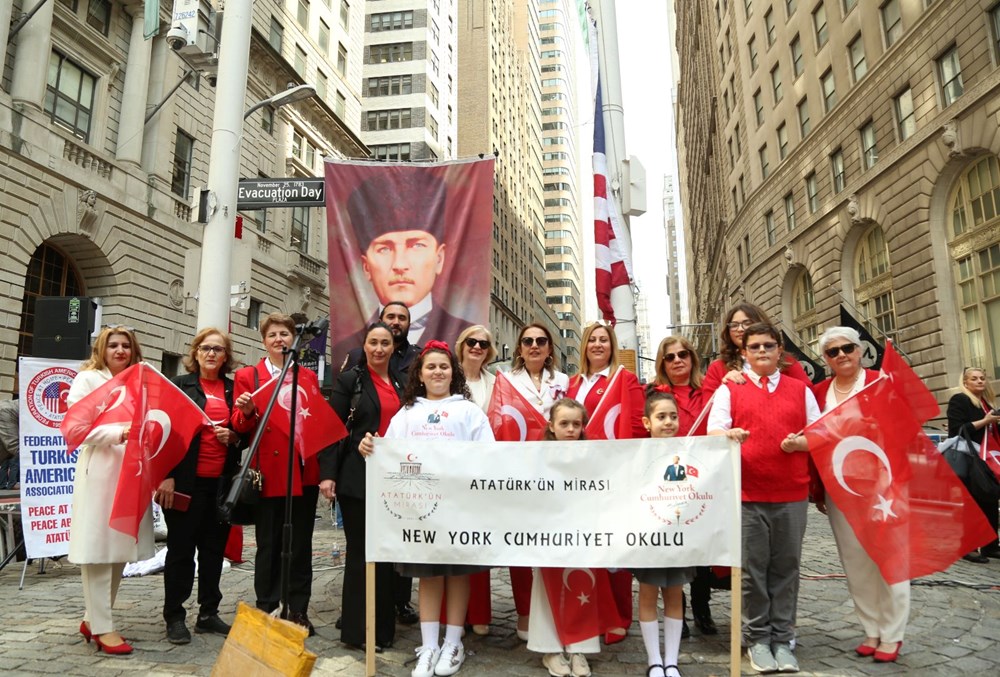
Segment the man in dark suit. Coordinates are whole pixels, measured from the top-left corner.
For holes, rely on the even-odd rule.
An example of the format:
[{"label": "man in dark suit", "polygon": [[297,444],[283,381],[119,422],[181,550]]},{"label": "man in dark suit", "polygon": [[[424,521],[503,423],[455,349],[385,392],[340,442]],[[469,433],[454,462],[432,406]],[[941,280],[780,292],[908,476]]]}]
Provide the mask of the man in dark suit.
[{"label": "man in dark suit", "polygon": [[686,469],[680,462],[680,456],[674,456],[672,465],[667,466],[664,476],[664,480],[671,481],[681,481],[686,479]]},{"label": "man in dark suit", "polygon": [[[388,325],[393,335],[394,347],[389,366],[390,373],[401,383],[405,383],[407,379],[410,365],[419,353],[421,346],[412,344],[408,340],[410,324],[409,311],[403,303],[396,301],[392,301],[385,305],[377,319]],[[360,344],[363,339],[363,335],[356,340],[357,346],[350,349],[339,368],[338,373],[349,370],[364,360],[364,351]],[[346,345],[346,341],[337,345]],[[349,340],[355,340],[353,335]]]}]

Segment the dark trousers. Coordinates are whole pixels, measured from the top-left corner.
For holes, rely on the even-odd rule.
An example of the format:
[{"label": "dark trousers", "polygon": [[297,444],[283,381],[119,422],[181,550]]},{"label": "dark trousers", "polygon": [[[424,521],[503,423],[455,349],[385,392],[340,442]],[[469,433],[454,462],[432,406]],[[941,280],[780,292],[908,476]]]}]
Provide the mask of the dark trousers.
[{"label": "dark trousers", "polygon": [[691,597],[691,606],[692,612],[695,617],[710,618],[711,614],[709,604],[711,596],[711,585],[713,576],[710,567],[696,567],[696,574],[690,585]]},{"label": "dark trousers", "polygon": [[217,516],[218,478],[197,478],[192,493],[188,510],[180,511],[169,509],[163,511],[168,530],[167,541],[167,552],[163,577],[164,583],[164,597],[163,616],[166,622],[183,621],[186,615],[185,603],[192,593],[195,570],[195,550],[198,558],[198,590],[199,616],[203,617],[217,614],[222,597],[220,585],[224,549],[229,535],[230,525],[219,521]]},{"label": "dark trousers", "polygon": [[[285,497],[263,498],[256,508],[255,523],[257,546],[255,565],[254,585],[258,608],[271,613],[281,602],[281,558],[285,503]],[[311,594],[313,534],[319,486],[304,486],[302,496],[292,497],[291,561],[289,578],[288,607],[291,613],[307,613]]]},{"label": "dark trousers", "polygon": [[412,590],[413,577],[402,576],[394,572],[394,601],[397,608],[402,607],[410,603]]},{"label": "dark trousers", "polygon": [[[987,519],[993,531],[994,537],[997,536],[998,526],[998,522],[1000,522],[1000,512],[997,511],[1000,506],[1000,501],[995,500],[975,498],[976,503]],[[982,546],[983,549],[990,550],[998,547],[998,539],[994,538],[991,542]]]},{"label": "dark trousers", "polygon": [[[342,589],[341,632],[341,641],[347,644],[359,645],[365,642],[366,582],[365,569],[366,562],[365,547],[365,501],[359,498],[339,496],[344,522],[344,529],[347,551]],[[386,646],[394,642],[395,626],[395,605],[396,577],[392,563],[376,563],[375,602],[375,637],[377,646]]]}]

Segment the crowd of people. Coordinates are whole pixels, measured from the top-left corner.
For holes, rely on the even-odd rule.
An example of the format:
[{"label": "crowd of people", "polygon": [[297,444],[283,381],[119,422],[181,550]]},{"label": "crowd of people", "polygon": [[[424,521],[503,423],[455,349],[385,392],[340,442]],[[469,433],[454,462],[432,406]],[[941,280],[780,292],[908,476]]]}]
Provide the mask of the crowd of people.
[{"label": "crowd of people", "polygon": [[[751,667],[762,672],[798,672],[795,639],[800,562],[809,501],[829,517],[863,635],[854,652],[881,663],[897,660],[909,612],[909,583],[887,584],[810,467],[805,427],[878,376],[861,367],[861,340],[854,328],[828,328],[818,343],[832,377],[814,386],[798,363],[783,352],[782,335],[761,308],[742,302],[728,311],[721,333],[721,354],[703,373],[697,350],[686,337],[669,335],[658,344],[654,381],[644,387],[632,373],[621,370],[615,332],[601,323],[587,327],[581,343],[581,372],[572,379],[554,366],[553,337],[543,324],[524,325],[518,336],[507,379],[548,422],[546,440],[583,440],[588,418],[619,391],[608,386],[619,373],[632,401],[645,401],[628,422],[631,438],[721,434],[742,444],[742,628]],[[309,459],[296,458],[291,479],[293,524],[288,600],[282,600],[278,574],[289,447],[288,435],[266,424],[255,460],[265,479],[255,521],[257,548],[254,572],[255,606],[269,613],[287,601],[288,619],[315,633],[308,616],[314,517],[319,495],[341,506],[347,550],[338,630],[345,646],[365,647],[365,459],[375,452],[375,437],[408,438],[430,412],[444,412],[441,439],[491,441],[495,438],[486,414],[496,378],[487,368],[498,354],[490,330],[477,324],[463,329],[453,347],[439,339],[410,344],[408,307],[388,302],[343,363],[329,401],[347,429],[347,437]],[[214,422],[195,437],[186,456],[155,491],[168,525],[163,614],[169,642],[189,642],[185,604],[192,593],[197,557],[198,613],[194,631],[227,634],[230,626],[220,618],[220,575],[229,525],[219,521],[216,505],[262,415],[249,395],[280,372],[296,330],[291,316],[274,313],[260,324],[265,355],[258,363],[235,371],[231,340],[223,330],[206,327],[192,339],[185,362],[187,373],[173,380]],[[688,634],[683,586],[689,584],[693,621],[703,634],[718,632],[709,605],[711,588],[725,583],[726,575],[707,567],[593,571],[595,582],[614,601],[602,610],[599,635],[565,645],[555,629],[546,590],[547,570],[511,567],[510,580],[517,613],[517,636],[539,654],[549,675],[584,677],[592,673],[585,655],[625,639],[633,620],[633,579],[638,582],[638,624],[651,677],[678,677],[679,640]],[[419,622],[421,639],[411,677],[457,674],[465,661],[464,631],[487,635],[491,621],[490,570],[474,566],[377,563],[375,597],[375,651],[394,645],[396,622]],[[129,431],[127,423],[95,427],[82,446],[77,467],[69,558],[82,567],[85,614],[79,632],[111,656],[133,651],[114,625],[111,612],[124,563],[152,555],[152,530],[148,513],[135,540],[108,528],[109,510]],[[132,329],[117,326],[103,330],[69,391],[70,406],[141,358],[140,345]],[[949,426],[974,436],[996,435],[999,418],[981,370],[965,370],[962,391],[948,407]],[[417,612],[410,607],[412,579],[418,579]],[[974,556],[997,556],[995,542]],[[996,527],[997,505],[983,506]],[[316,374],[303,367],[298,378],[316,381]],[[659,624],[657,606],[662,597],[664,620]]]}]

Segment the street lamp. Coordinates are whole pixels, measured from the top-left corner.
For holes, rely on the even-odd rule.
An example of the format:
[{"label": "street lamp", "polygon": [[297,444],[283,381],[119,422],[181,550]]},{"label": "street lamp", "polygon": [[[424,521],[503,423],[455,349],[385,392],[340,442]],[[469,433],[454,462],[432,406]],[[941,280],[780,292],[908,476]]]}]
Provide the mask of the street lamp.
[{"label": "street lamp", "polygon": [[293,86],[283,91],[276,94],[265,100],[259,102],[251,107],[244,113],[243,118],[245,120],[254,112],[266,106],[270,106],[277,108],[307,99],[315,96],[316,92],[315,87],[310,84],[301,84],[303,85]]}]

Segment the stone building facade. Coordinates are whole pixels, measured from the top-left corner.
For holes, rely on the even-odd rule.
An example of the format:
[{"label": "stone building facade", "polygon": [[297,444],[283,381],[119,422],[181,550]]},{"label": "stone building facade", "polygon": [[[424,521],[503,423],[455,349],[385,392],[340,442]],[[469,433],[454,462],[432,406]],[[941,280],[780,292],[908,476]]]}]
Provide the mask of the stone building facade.
[{"label": "stone building facade", "polygon": [[1000,378],[1000,147],[1000,5],[994,0],[820,0],[694,0],[677,4],[677,41],[681,62],[678,129],[692,322],[721,322],[728,307],[742,298],[763,306],[803,348],[814,351],[822,329],[838,324],[841,304],[867,323],[873,334],[892,337],[943,403],[966,365],[984,366],[994,379]]}]

